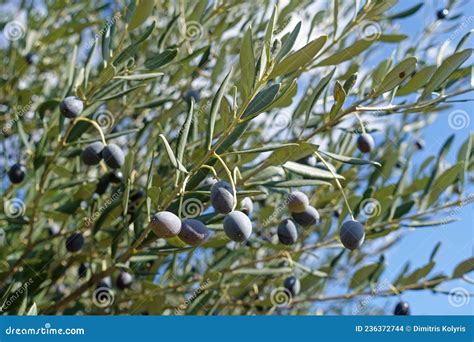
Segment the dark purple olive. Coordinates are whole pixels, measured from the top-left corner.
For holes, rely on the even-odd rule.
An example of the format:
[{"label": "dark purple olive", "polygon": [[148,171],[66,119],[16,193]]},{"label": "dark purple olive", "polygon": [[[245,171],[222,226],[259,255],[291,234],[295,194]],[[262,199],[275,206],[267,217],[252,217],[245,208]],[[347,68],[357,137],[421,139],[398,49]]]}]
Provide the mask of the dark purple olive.
[{"label": "dark purple olive", "polygon": [[438,19],[441,20],[445,19],[449,14],[449,10],[446,8],[438,10],[436,14]]},{"label": "dark purple olive", "polygon": [[180,232],[178,236],[182,241],[192,246],[196,246],[205,242],[209,234],[208,228],[200,221],[195,219],[183,219]]},{"label": "dark purple olive", "polygon": [[120,147],[115,144],[107,144],[103,150],[102,155],[102,156],[104,160],[107,165],[108,166],[113,169],[117,169],[122,167],[125,161],[125,157],[124,153]]},{"label": "dark purple olive", "polygon": [[157,213],[151,218],[150,225],[152,229],[158,238],[170,238],[178,235],[181,230],[182,223],[178,216],[173,213],[167,211],[163,211]]},{"label": "dark purple olive", "polygon": [[122,290],[126,289],[131,287],[132,284],[134,279],[133,275],[127,272],[121,271],[123,272],[120,272],[117,278],[116,283],[117,287]]},{"label": "dark purple olive", "polygon": [[226,214],[232,211],[235,203],[235,199],[233,195],[233,190],[230,184],[225,181],[219,181],[212,186],[211,191],[211,203],[214,209],[218,212],[222,214]]},{"label": "dark purple olive", "polygon": [[346,248],[350,250],[354,250],[358,248],[363,244],[365,236],[365,231],[363,225],[357,221],[350,220],[343,223],[340,230],[340,238],[341,242]]},{"label": "dark purple olive", "polygon": [[82,234],[80,233],[72,233],[66,240],[66,249],[70,252],[76,252],[82,249],[82,248],[84,244],[84,238]]},{"label": "dark purple olive", "polygon": [[19,184],[20,183],[25,179],[26,173],[26,167],[22,164],[19,163],[12,165],[8,172],[8,176],[11,183],[15,184]]},{"label": "dark purple olive", "polygon": [[319,222],[320,216],[318,212],[314,207],[310,206],[308,206],[304,212],[298,213],[292,213],[292,217],[294,221],[300,225],[305,228],[307,228],[316,224]]},{"label": "dark purple olive", "polygon": [[293,220],[289,219],[284,219],[279,225],[277,231],[278,238],[280,242],[281,243],[285,245],[291,245],[297,242],[298,234],[296,226]]},{"label": "dark purple olive", "polygon": [[291,277],[286,278],[284,282],[284,287],[291,293],[292,297],[294,297],[298,295],[300,291],[301,287],[299,279],[293,276],[289,276]]},{"label": "dark purple olive", "polygon": [[69,118],[75,118],[81,114],[83,110],[84,106],[83,103],[78,97],[74,96],[69,96],[62,100],[59,107],[60,107],[60,112],[64,117]]},{"label": "dark purple olive", "polygon": [[410,311],[409,304],[406,302],[400,301],[402,302],[397,303],[397,304],[394,310],[394,315],[410,315]]},{"label": "dark purple olive", "polygon": [[357,146],[359,150],[363,153],[368,153],[372,151],[374,147],[375,144],[373,139],[372,136],[366,133],[360,134],[357,140]]},{"label": "dark purple olive", "polygon": [[252,224],[248,216],[243,213],[239,211],[233,211],[226,215],[223,223],[225,234],[232,240],[238,242],[242,242],[246,240],[251,236],[252,232]]},{"label": "dark purple olive", "polygon": [[103,143],[99,141],[92,143],[85,148],[82,152],[81,156],[82,160],[85,164],[90,166],[99,164],[102,159],[102,154],[104,147]]}]

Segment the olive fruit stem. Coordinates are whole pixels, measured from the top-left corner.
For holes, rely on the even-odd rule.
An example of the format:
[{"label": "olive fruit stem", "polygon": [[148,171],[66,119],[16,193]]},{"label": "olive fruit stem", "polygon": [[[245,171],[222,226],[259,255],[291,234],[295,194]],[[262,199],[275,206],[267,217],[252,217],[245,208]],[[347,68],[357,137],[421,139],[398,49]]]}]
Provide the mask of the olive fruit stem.
[{"label": "olive fruit stem", "polygon": [[347,199],[341,184],[332,169],[317,151],[314,151],[314,155],[319,159],[320,159],[327,169],[332,175],[342,195],[347,209],[350,215],[352,220],[355,220],[354,216]]},{"label": "olive fruit stem", "polygon": [[356,117],[360,125],[362,133],[365,134],[366,134],[366,130],[365,129],[364,124],[360,116],[357,112],[354,112],[354,114]]},{"label": "olive fruit stem", "polygon": [[214,151],[214,155],[219,161],[222,165],[226,172],[232,187],[234,202],[232,210],[235,210],[237,203],[237,197],[235,183],[231,172],[227,166],[224,160],[215,152]]},{"label": "olive fruit stem", "polygon": [[[84,117],[80,117],[75,119],[72,126],[74,126],[77,122],[82,121],[83,121],[87,122],[95,127],[98,131],[100,135],[102,141],[104,145],[108,145],[107,144],[105,137],[101,128],[96,121]],[[65,136],[64,140],[68,139],[67,138],[67,136]]]},{"label": "olive fruit stem", "polygon": [[205,164],[201,166],[201,168],[205,168],[210,170],[213,174],[216,179],[218,178],[216,170],[211,166],[206,164]]},{"label": "olive fruit stem", "polygon": [[180,196],[178,213],[178,217],[181,219],[182,208],[185,192],[187,183],[189,180],[190,176],[189,174],[184,178],[180,192]]}]

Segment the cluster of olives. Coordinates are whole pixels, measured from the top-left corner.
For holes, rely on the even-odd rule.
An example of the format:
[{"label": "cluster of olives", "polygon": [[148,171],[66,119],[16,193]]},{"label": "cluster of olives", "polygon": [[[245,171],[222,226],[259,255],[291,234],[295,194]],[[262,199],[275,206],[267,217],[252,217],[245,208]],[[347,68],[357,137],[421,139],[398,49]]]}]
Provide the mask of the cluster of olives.
[{"label": "cluster of olives", "polygon": [[289,194],[287,200],[287,207],[291,214],[292,219],[284,219],[278,226],[277,233],[280,243],[287,245],[291,245],[297,242],[298,234],[296,224],[298,224],[304,228],[307,228],[316,224],[319,222],[320,216],[318,212],[314,207],[310,206],[308,197],[303,193],[299,191],[296,191]]},{"label": "cluster of olives", "polygon": [[[238,242],[242,242],[248,239],[252,232],[252,224],[248,216],[251,212],[253,208],[253,203],[248,197],[241,202],[242,211],[233,210],[236,203],[236,199],[233,194],[232,188],[230,184],[224,181],[219,181],[214,184],[211,189],[211,203],[216,212],[226,214],[223,224],[226,235],[232,240]],[[205,242],[209,235],[209,231],[205,224],[196,219],[185,219],[181,221],[177,215],[167,211],[163,211],[154,215],[151,220],[150,225],[157,237],[162,238],[171,238],[177,236],[184,242],[192,246],[196,246]]]},{"label": "cluster of olives", "polygon": [[[85,164],[90,166],[99,164],[102,159],[103,159],[107,166],[113,169],[118,169],[122,167],[125,160],[125,156],[121,148],[115,144],[107,144],[105,145],[99,141],[90,144],[83,150],[81,157],[84,163]],[[79,116],[82,112],[84,108],[83,102],[78,98],[74,96],[70,96],[63,99],[60,104],[60,112],[64,117],[73,119]]]},{"label": "cluster of olives", "polygon": [[181,222],[180,218],[173,213],[168,211],[161,211],[154,215],[153,216],[150,222],[150,226],[158,238],[171,238],[177,236],[184,242],[192,246],[196,246],[204,242],[207,238],[209,234],[208,228],[201,221],[194,219],[185,219]]}]

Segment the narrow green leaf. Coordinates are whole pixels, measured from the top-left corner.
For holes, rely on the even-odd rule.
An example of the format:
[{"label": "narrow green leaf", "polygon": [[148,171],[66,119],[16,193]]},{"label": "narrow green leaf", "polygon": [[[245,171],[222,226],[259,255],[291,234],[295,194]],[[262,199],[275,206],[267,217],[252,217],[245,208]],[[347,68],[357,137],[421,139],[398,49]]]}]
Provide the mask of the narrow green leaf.
[{"label": "narrow green leaf", "polygon": [[243,39],[242,44],[240,51],[240,61],[241,79],[241,83],[245,98],[247,98],[251,91],[253,87],[255,80],[255,73],[256,75],[255,66],[255,57],[253,48],[252,31],[251,27],[249,27],[245,34]]},{"label": "narrow green leaf", "polygon": [[431,262],[426,265],[417,269],[414,271],[409,275],[400,280],[399,284],[402,286],[416,284],[421,279],[426,277],[431,271],[434,268],[435,264],[434,262]]},{"label": "narrow green leaf", "polygon": [[332,184],[328,182],[323,181],[314,179],[295,179],[293,180],[277,181],[265,182],[257,183],[260,185],[268,187],[282,188],[301,187],[314,186],[325,185],[332,186]]},{"label": "narrow green leaf", "polygon": [[249,120],[255,117],[262,112],[264,112],[267,107],[273,102],[280,88],[280,84],[274,84],[259,92],[248,105],[241,118]]},{"label": "narrow green leaf", "polygon": [[178,53],[178,49],[168,49],[146,60],[144,64],[147,69],[152,70],[157,69],[169,63],[176,57]]},{"label": "narrow green leaf", "polygon": [[294,269],[287,267],[282,267],[280,268],[272,268],[250,269],[245,269],[247,268],[238,269],[232,272],[234,274],[257,275],[261,276],[266,275],[274,275],[291,273]]},{"label": "narrow green leaf", "polygon": [[404,85],[398,89],[396,95],[399,96],[404,96],[416,91],[420,89],[426,85],[433,74],[437,68],[434,66],[428,66],[421,69]]},{"label": "narrow green leaf", "polygon": [[319,151],[330,158],[339,162],[355,165],[364,165],[368,164],[380,167],[381,165],[380,163],[373,161],[367,160],[351,157],[346,156],[324,151]]},{"label": "narrow green leaf", "polygon": [[225,153],[224,155],[240,155],[257,153],[261,153],[270,151],[287,146],[298,146],[298,144],[296,143],[286,143],[284,144],[270,145],[262,147],[254,148],[246,150],[237,151],[233,151]]},{"label": "narrow green leaf", "polygon": [[192,98],[191,101],[190,108],[184,124],[181,130],[180,131],[179,139],[177,151],[177,157],[178,161],[183,162],[184,151],[186,146],[187,141],[190,128],[194,115],[194,98]]},{"label": "narrow green leaf", "polygon": [[[318,168],[298,163],[292,161],[288,161],[282,166],[286,169],[296,174],[304,176],[315,179],[332,180],[334,178],[331,172]],[[337,173],[335,178],[343,180],[345,178]]]},{"label": "narrow green leaf", "polygon": [[210,116],[209,120],[208,127],[207,143],[206,144],[209,151],[212,145],[212,140],[214,135],[214,131],[215,123],[222,99],[224,95],[231,77],[233,69],[232,68],[224,79],[212,101],[210,112]]},{"label": "narrow green leaf", "polygon": [[461,278],[463,275],[473,271],[474,269],[474,258],[470,258],[458,264],[455,269],[453,273],[452,278]]},{"label": "narrow green leaf", "polygon": [[409,223],[401,223],[401,226],[407,227],[411,227],[415,228],[420,227],[429,227],[442,226],[458,221],[458,219],[456,218],[448,218],[448,219],[432,221],[412,221]]},{"label": "narrow green leaf", "polygon": [[329,83],[333,76],[337,68],[333,68],[328,74],[323,77],[313,91],[313,96],[311,102],[306,111],[305,116],[305,122],[302,131],[301,135],[306,128],[312,111],[312,110],[320,96]]},{"label": "narrow green leaf", "polygon": [[336,81],[333,94],[334,100],[335,101],[329,113],[329,118],[330,120],[336,117],[342,107],[344,103],[346,98],[346,94],[342,86],[339,81]]},{"label": "narrow green leaf", "polygon": [[138,74],[122,76],[115,76],[114,79],[122,79],[136,81],[140,81],[152,79],[161,76],[165,74],[159,72],[158,73]]},{"label": "narrow green leaf", "polygon": [[271,105],[266,109],[267,111],[271,109],[278,108],[282,108],[287,107],[291,105],[293,101],[293,98],[296,96],[298,87],[297,82],[295,78],[288,86],[283,89]]},{"label": "narrow green leaf", "polygon": [[427,205],[429,207],[439,199],[441,195],[449,186],[453,184],[458,177],[463,174],[464,168],[464,162],[459,162],[454,165],[446,170],[437,178],[436,178],[431,187],[429,192]]},{"label": "narrow green leaf", "polygon": [[312,41],[299,50],[290,54],[280,62],[276,64],[271,73],[269,77],[271,79],[281,75],[285,75],[291,73],[295,71],[301,67],[308,65],[325,44],[327,40],[327,35],[322,36],[317,38]]},{"label": "narrow green leaf", "polygon": [[159,136],[163,142],[167,154],[169,158],[172,165],[177,169],[183,172],[187,173],[187,171],[185,168],[176,158],[171,147],[168,142],[166,138],[163,134],[160,134]]},{"label": "narrow green leaf", "polygon": [[357,270],[352,277],[350,282],[348,287],[352,289],[364,287],[367,283],[368,285],[368,281],[373,274],[379,269],[380,265],[379,263],[371,263],[373,264],[366,265]]},{"label": "narrow green leaf", "polygon": [[380,85],[375,90],[372,96],[375,97],[387,92],[393,89],[400,84],[409,77],[416,68],[417,60],[415,57],[409,57],[404,60],[398,64],[394,66],[390,72],[386,75]]},{"label": "narrow green leaf", "polygon": [[331,56],[325,59],[317,65],[320,66],[337,65],[345,61],[352,59],[370,47],[374,42],[374,40],[359,40],[352,45],[337,52]]},{"label": "narrow green leaf", "polygon": [[445,59],[440,66],[435,72],[426,86],[419,100],[424,100],[428,98],[431,94],[434,91],[446,80],[448,79],[451,74],[455,71],[470,57],[472,53],[472,49],[468,49],[458,52]]},{"label": "narrow green leaf", "polygon": [[145,86],[146,85],[142,84],[127,89],[125,90],[109,96],[104,97],[98,100],[103,102],[118,98],[119,98],[129,93],[134,91],[139,88],[141,88]]},{"label": "narrow green leaf", "polygon": [[378,41],[390,43],[397,43],[402,41],[408,38],[408,36],[407,35],[399,34],[381,34],[377,39]]},{"label": "narrow green leaf", "polygon": [[134,10],[133,15],[130,20],[127,27],[129,31],[133,30],[138,27],[145,22],[145,21],[151,14],[153,10],[155,3],[155,1],[149,0],[136,0],[136,7]]},{"label": "narrow green leaf", "polygon": [[423,2],[421,2],[411,7],[406,10],[399,12],[388,17],[386,18],[391,20],[396,19],[400,19],[408,17],[416,13],[423,6]]},{"label": "narrow green leaf", "polygon": [[298,143],[300,144],[285,146],[274,150],[272,154],[265,160],[265,164],[269,166],[276,165],[280,165],[285,163],[288,161],[292,161],[300,159],[303,157],[311,154],[318,149],[318,146],[310,143]]},{"label": "narrow green leaf", "polygon": [[294,45],[298,36],[301,26],[301,21],[300,21],[289,35],[285,41],[284,41],[280,50],[277,55],[276,60],[277,62],[281,60],[283,58],[290,52]]}]

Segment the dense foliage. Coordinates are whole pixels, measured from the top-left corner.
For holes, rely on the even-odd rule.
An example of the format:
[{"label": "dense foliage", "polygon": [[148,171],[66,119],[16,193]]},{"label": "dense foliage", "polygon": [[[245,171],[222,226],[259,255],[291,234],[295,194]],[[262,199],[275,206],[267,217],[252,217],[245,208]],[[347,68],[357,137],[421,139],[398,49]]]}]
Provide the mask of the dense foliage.
[{"label": "dense foliage", "polygon": [[[2,188],[0,284],[3,311],[12,314],[274,314],[306,314],[318,307],[323,313],[368,314],[372,297],[398,295],[408,290],[438,291],[438,285],[462,277],[474,268],[473,258],[456,266],[453,274],[433,274],[437,249],[415,253],[428,262],[420,268],[406,266],[398,275],[384,273],[384,255],[411,228],[445,225],[454,220],[452,213],[473,199],[466,196],[473,167],[472,136],[460,146],[455,164],[448,165],[445,158],[455,137],[447,131],[442,148],[424,161],[417,157],[425,145],[420,136],[436,112],[449,110],[463,94],[472,91],[470,58],[472,50],[464,47],[469,36],[458,1],[450,0],[445,12],[432,12],[421,37],[409,37],[397,31],[397,25],[424,8],[423,2],[395,11],[396,0],[338,1],[207,1],[133,0],[129,2],[73,1],[46,1],[46,9],[25,1],[18,4],[25,21],[12,16],[1,23],[7,43],[0,52],[1,66]],[[408,303],[398,303],[396,314],[408,314]],[[448,33],[447,44],[437,38],[440,29]],[[461,116],[450,121],[451,126],[470,118]],[[436,50],[435,60],[427,53]]]}]

